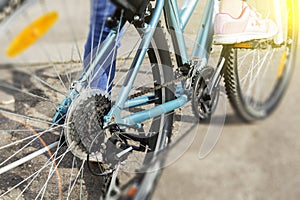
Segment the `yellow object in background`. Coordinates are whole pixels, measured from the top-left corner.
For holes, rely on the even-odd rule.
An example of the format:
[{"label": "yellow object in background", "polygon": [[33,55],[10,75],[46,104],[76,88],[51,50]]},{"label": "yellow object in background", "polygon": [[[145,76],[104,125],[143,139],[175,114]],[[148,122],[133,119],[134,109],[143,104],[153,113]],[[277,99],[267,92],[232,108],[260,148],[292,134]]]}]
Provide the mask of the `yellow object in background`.
[{"label": "yellow object in background", "polygon": [[6,51],[7,56],[12,58],[20,54],[36,42],[37,42],[39,38],[46,34],[47,31],[54,25],[58,18],[58,14],[56,11],[52,11],[38,18],[24,28],[13,40],[8,47]]}]

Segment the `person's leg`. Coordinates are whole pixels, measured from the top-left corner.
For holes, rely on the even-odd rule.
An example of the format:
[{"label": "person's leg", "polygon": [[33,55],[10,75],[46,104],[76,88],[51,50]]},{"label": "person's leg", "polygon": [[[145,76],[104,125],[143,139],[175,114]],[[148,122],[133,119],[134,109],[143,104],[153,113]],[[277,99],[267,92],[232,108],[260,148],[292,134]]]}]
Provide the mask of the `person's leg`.
[{"label": "person's leg", "polygon": [[276,24],[272,20],[268,19],[262,19],[260,15],[255,11],[245,2],[241,0],[221,0],[220,7],[220,12],[216,15],[215,20],[215,28],[214,43],[219,44],[229,44],[243,42],[252,40],[256,39],[260,39],[271,38],[275,36],[278,30]]},{"label": "person's leg", "polygon": [[[85,45],[84,58],[84,67],[88,66],[94,54],[98,47],[106,38],[110,31],[110,28],[105,25],[107,17],[112,15],[115,11],[115,6],[108,0],[91,0],[91,14],[89,31],[87,40]],[[111,83],[114,77],[115,69],[115,60],[112,53],[107,59],[105,63],[99,63],[98,69],[94,70],[99,72],[93,76],[93,80],[89,83],[91,87],[110,91],[111,87]],[[109,86],[107,89],[107,84]],[[109,83],[108,81],[109,78]]]},{"label": "person's leg", "polygon": [[108,0],[91,0],[91,13],[89,31],[87,40],[85,45],[84,58],[88,58],[86,57],[89,56],[93,49],[97,48],[99,44],[100,43],[105,40],[110,31],[111,30],[107,27],[105,25],[107,17],[112,15],[113,14],[115,10],[115,6]]}]

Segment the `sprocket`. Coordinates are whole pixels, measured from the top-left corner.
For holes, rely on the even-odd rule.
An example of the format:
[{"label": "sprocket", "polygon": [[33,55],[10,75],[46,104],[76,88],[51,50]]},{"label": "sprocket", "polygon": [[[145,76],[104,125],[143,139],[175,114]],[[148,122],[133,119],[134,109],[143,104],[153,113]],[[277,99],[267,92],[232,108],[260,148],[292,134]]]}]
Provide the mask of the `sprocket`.
[{"label": "sprocket", "polygon": [[66,140],[69,147],[73,154],[81,159],[85,160],[88,153],[90,161],[95,161],[99,162],[103,160],[101,151],[103,150],[101,148],[107,139],[106,136],[106,130],[103,129],[103,118],[109,111],[111,107],[111,101],[109,95],[105,92],[101,90],[97,89],[87,89],[81,93],[72,104],[67,114],[67,118],[66,122],[65,133]]}]

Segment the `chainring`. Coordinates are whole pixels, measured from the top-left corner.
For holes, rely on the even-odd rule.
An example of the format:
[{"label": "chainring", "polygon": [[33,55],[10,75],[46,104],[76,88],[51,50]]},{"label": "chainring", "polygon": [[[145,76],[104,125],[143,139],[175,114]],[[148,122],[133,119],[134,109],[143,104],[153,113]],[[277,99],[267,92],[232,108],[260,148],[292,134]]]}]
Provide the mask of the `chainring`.
[{"label": "chainring", "polygon": [[213,113],[216,108],[218,102],[219,94],[219,90],[220,92],[219,86],[213,90],[212,94],[208,96],[208,85],[214,73],[214,68],[208,66],[204,68],[201,71],[195,75],[193,83],[192,102],[193,111],[196,116],[201,120],[205,120],[210,118],[211,114]]}]

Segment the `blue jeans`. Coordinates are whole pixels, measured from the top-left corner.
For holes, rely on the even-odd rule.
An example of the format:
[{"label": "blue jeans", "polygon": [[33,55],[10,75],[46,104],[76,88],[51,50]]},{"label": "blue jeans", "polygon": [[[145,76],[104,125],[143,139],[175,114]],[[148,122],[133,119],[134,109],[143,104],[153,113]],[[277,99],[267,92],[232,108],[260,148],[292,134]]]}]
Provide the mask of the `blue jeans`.
[{"label": "blue jeans", "polygon": [[[109,33],[111,29],[105,26],[107,16],[112,16],[115,10],[115,6],[108,0],[91,0],[91,13],[89,31],[87,40],[85,45],[84,58],[84,68],[88,68],[87,67],[94,53],[97,49],[99,45],[103,42]],[[97,73],[90,83],[90,87],[97,88],[110,92],[111,90],[112,82],[114,78],[115,70],[115,58],[113,58],[113,52],[108,59],[106,63],[99,63],[96,68]]]}]

